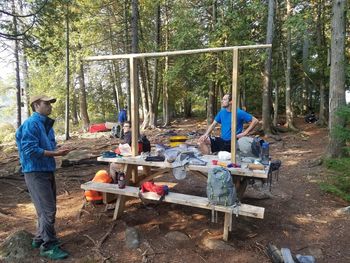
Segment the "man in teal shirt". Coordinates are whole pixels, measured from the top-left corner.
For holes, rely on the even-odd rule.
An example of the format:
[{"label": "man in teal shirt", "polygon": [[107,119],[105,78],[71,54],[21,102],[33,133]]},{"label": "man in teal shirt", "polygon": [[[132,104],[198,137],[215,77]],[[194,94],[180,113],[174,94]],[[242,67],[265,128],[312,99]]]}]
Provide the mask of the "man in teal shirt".
[{"label": "man in teal shirt", "polygon": [[[208,154],[220,151],[226,151],[231,152],[231,114],[232,97],[229,93],[223,96],[221,103],[222,108],[215,118],[212,124],[208,128],[204,135],[199,138],[199,148],[203,154]],[[248,113],[238,108],[237,113],[236,138],[238,139],[248,135],[250,131],[254,128],[258,121],[255,117]],[[211,137],[209,136],[212,131],[218,123],[221,124],[221,137]],[[244,131],[243,126],[244,123],[249,123],[249,126]]]}]

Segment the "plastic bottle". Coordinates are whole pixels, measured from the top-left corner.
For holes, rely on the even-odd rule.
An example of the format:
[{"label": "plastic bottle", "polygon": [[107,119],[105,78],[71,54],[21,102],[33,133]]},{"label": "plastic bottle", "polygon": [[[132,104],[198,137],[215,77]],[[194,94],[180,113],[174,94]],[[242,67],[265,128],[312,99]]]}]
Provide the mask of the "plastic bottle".
[{"label": "plastic bottle", "polygon": [[262,145],[261,152],[261,163],[265,165],[268,165],[269,163],[269,144],[268,142],[264,142]]},{"label": "plastic bottle", "polygon": [[125,174],[124,172],[120,172],[118,175],[118,187],[121,189],[125,188],[126,183],[125,180]]}]

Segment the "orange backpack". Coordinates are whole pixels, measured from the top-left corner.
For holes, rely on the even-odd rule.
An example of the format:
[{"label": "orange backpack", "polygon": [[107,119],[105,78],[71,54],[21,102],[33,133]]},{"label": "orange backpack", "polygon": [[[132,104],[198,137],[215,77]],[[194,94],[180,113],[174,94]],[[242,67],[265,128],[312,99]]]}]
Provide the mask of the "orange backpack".
[{"label": "orange backpack", "polygon": [[[106,170],[99,170],[95,175],[92,181],[93,182],[107,183],[111,183],[112,181],[112,179]],[[103,197],[102,193],[92,190],[86,190],[85,193],[86,200],[90,202],[91,201],[102,201]]]}]

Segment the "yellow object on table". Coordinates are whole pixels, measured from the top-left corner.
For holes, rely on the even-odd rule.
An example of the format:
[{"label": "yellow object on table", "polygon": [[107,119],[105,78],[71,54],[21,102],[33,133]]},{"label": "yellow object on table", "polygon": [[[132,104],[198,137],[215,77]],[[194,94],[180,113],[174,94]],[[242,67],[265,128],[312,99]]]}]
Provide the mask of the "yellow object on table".
[{"label": "yellow object on table", "polygon": [[189,138],[186,136],[172,136],[168,139],[170,140],[170,145],[171,147],[175,147],[185,142],[187,142],[185,141]]}]

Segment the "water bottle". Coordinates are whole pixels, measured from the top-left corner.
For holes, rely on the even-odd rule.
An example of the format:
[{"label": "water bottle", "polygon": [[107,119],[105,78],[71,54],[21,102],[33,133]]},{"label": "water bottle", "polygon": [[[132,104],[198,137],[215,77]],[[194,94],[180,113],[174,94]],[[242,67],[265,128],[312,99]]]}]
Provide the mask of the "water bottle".
[{"label": "water bottle", "polygon": [[268,165],[269,163],[269,144],[268,142],[264,142],[262,145],[261,152],[261,163],[265,165]]},{"label": "water bottle", "polygon": [[125,180],[125,174],[124,172],[120,172],[118,175],[118,187],[121,189],[125,188],[126,183]]}]

